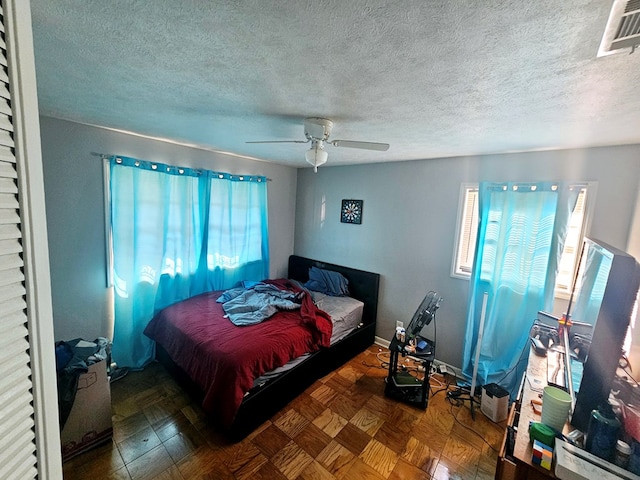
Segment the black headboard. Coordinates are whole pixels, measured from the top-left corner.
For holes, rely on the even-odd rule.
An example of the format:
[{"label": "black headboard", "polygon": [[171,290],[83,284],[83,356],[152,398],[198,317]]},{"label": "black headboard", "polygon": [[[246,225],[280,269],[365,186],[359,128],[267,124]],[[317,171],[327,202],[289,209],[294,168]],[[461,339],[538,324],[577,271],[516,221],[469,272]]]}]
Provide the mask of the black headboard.
[{"label": "black headboard", "polygon": [[323,269],[335,271],[340,273],[349,281],[349,285],[350,296],[364,302],[363,319],[363,324],[375,324],[377,316],[378,295],[380,276],[379,274],[328,263],[295,255],[289,256],[288,274],[288,278],[304,282],[308,281],[308,277],[309,269],[313,266]]}]

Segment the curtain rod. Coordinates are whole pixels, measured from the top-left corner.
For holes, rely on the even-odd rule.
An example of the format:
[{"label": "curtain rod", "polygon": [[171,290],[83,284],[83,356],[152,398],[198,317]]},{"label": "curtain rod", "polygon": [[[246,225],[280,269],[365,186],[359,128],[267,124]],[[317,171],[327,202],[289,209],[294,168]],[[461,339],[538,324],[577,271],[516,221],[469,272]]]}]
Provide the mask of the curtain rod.
[{"label": "curtain rod", "polygon": [[[93,156],[99,157],[103,160],[108,159],[112,157],[117,157],[122,156],[124,155],[111,154],[96,152],[92,152],[89,153]],[[255,174],[233,174],[236,175],[241,175],[256,176]],[[147,160],[135,159],[137,160],[144,161],[152,163],[154,163],[154,162]],[[265,178],[268,182],[272,181],[272,179],[268,177]],[[132,158],[134,157],[129,157]],[[194,167],[189,167],[192,168]]]},{"label": "curtain rod", "polygon": [[112,157],[117,156],[119,155],[111,154],[107,154],[96,152],[90,152],[91,155],[94,156],[100,157],[102,159],[106,159]]}]

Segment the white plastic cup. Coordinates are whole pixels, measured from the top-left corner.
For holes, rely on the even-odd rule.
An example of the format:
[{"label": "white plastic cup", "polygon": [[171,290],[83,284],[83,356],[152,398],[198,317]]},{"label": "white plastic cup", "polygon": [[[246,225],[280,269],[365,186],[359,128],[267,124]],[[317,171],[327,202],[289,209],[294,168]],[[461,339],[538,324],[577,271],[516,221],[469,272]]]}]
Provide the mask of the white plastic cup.
[{"label": "white plastic cup", "polygon": [[541,422],[560,432],[562,432],[570,411],[571,405],[571,398],[568,393],[556,387],[550,386],[546,386],[543,390],[543,396]]}]

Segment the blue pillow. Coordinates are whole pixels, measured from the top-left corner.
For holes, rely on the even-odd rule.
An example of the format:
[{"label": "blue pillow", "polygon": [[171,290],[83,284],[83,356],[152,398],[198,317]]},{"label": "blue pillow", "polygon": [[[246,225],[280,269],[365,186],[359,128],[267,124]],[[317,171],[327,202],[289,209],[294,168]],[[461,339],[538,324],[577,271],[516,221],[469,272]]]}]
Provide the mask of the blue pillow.
[{"label": "blue pillow", "polygon": [[304,285],[307,289],[320,292],[332,296],[344,296],[349,295],[348,285],[348,281],[343,275],[338,272],[322,269],[315,267],[311,267],[309,270],[309,279]]}]

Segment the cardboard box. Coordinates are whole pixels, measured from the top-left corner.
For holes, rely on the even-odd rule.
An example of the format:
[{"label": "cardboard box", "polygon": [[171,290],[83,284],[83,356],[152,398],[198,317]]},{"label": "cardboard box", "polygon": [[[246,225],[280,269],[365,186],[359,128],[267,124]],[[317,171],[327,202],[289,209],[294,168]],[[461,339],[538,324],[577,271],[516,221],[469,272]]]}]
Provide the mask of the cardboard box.
[{"label": "cardboard box", "polygon": [[89,366],[88,372],[80,375],[75,399],[67,420],[61,433],[62,457],[64,461],[105,442],[110,440],[112,436],[112,418],[110,388],[109,380],[107,374],[105,360]]},{"label": "cardboard box", "polygon": [[600,458],[588,452],[557,438],[554,453],[555,468],[554,471],[556,478],[567,480],[591,480],[596,479],[600,480],[635,479],[640,479],[640,476],[634,474]]}]

